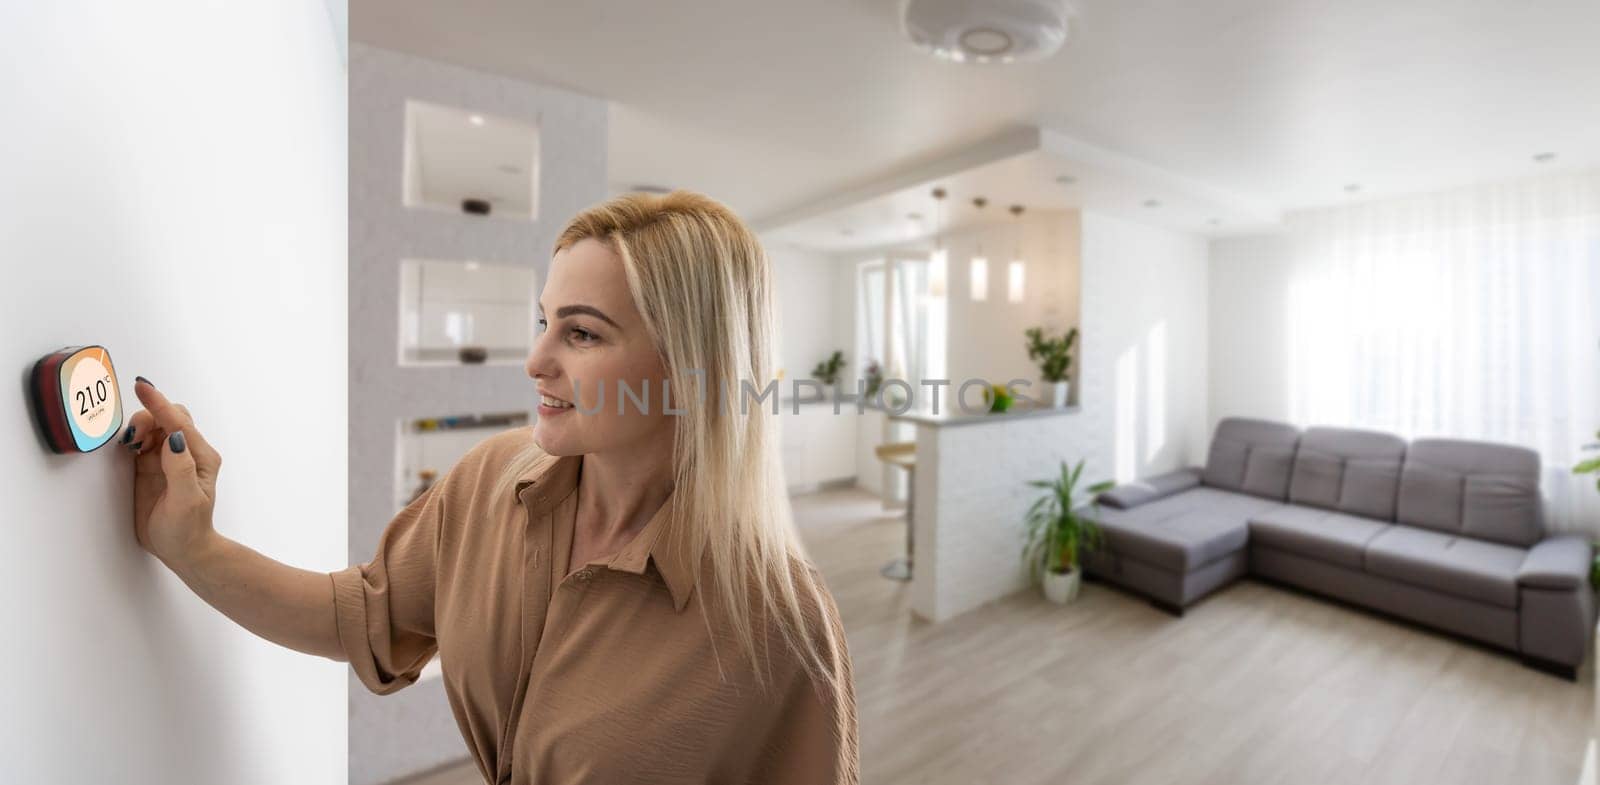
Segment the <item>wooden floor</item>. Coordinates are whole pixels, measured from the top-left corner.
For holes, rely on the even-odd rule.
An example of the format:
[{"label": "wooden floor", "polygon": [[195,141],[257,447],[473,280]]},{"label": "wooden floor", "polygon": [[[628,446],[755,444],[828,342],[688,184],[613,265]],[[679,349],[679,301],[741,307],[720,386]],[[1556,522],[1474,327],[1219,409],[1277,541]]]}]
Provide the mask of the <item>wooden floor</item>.
[{"label": "wooden floor", "polygon": [[[863,781],[869,785],[967,783],[1223,783],[1578,784],[1593,725],[1594,668],[1585,666],[1576,684],[1525,668],[1511,656],[1284,589],[1246,581],[1221,591],[1176,620],[1138,598],[1100,584],[1087,585],[1076,604],[1058,608],[1028,590],[935,626],[910,617],[906,586],[879,577],[879,566],[903,548],[904,524],[867,493],[847,489],[796,498],[796,518],[843,614],[856,675]],[[480,780],[470,766],[432,775],[414,785],[476,785]]]}]

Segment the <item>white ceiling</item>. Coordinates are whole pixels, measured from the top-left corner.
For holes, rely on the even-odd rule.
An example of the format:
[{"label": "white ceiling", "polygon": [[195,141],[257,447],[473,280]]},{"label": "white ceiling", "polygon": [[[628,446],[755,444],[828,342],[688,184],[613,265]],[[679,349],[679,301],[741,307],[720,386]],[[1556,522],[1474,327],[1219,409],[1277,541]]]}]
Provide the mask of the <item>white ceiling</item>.
[{"label": "white ceiling", "polygon": [[[1008,209],[1016,204],[1028,211],[1088,208],[1150,224],[1209,235],[1238,234],[1273,230],[1282,215],[1269,205],[1226,192],[1051,131],[1020,128],[972,146],[955,155],[882,178],[870,185],[844,191],[756,224],[766,240],[827,252],[889,247],[932,238],[938,226],[949,233],[973,226],[1014,220]],[[946,191],[942,204],[931,194],[936,186]],[[973,197],[983,197],[988,204],[976,205]]]},{"label": "white ceiling", "polygon": [[[1077,0],[1076,29],[1058,57],[1040,64],[976,67],[937,62],[902,41],[896,0],[543,2],[516,0],[354,0],[351,35],[358,41],[573,89],[611,100],[610,178],[616,190],[643,183],[698,189],[723,200],[760,225],[946,158],[1018,127],[1042,127],[1075,142],[1277,211],[1346,201],[1346,184],[1361,183],[1360,199],[1600,163],[1600,1],[1562,0],[1511,3],[1481,0],[1164,0]],[[1529,159],[1542,151],[1559,155],[1542,166]]]}]

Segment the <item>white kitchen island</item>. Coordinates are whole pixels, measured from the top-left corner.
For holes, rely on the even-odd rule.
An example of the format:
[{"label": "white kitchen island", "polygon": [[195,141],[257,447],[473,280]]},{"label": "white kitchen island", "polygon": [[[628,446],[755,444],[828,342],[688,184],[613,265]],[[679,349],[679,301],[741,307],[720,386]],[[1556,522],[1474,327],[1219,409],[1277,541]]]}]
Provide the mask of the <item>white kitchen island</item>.
[{"label": "white kitchen island", "polygon": [[940,622],[1026,587],[1028,578],[1020,560],[1025,512],[1043,490],[1026,485],[1028,480],[1053,478],[1059,471],[1060,462],[1089,458],[1082,479],[1082,488],[1110,477],[1110,466],[1097,466],[1088,442],[1090,432],[1077,405],[1064,408],[1021,408],[994,414],[967,414],[958,409],[937,414],[912,411],[889,418],[916,425],[917,441],[914,498],[915,569],[911,581],[912,612],[929,621]]}]

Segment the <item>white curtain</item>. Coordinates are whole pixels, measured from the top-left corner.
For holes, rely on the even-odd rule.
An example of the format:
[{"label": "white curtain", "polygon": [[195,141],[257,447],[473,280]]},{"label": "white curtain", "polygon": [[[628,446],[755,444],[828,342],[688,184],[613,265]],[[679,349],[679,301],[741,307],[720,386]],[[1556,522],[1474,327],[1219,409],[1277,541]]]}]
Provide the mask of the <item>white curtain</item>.
[{"label": "white curtain", "polygon": [[927,350],[928,316],[925,302],[927,262],[920,260],[897,259],[895,263],[895,290],[892,307],[893,318],[897,319],[894,335],[896,344],[892,354],[900,367],[894,369],[894,374],[911,384],[913,399],[920,395],[920,380],[926,377],[925,359]]},{"label": "white curtain", "polygon": [[1333,424],[1389,430],[1407,437],[1436,436],[1493,440],[1524,445],[1541,452],[1549,516],[1556,529],[1600,532],[1600,493],[1569,471],[1600,427],[1600,172],[1596,173],[1543,178],[1340,208],[1304,212],[1290,217],[1291,276],[1286,302],[1290,416],[1300,424]]},{"label": "white curtain", "polygon": [[[857,340],[856,355],[853,360],[854,368],[847,378],[864,380],[868,365],[875,361],[884,365],[886,356],[884,307],[886,299],[885,292],[885,267],[882,260],[858,264],[858,297],[856,327]],[[848,386],[852,393],[857,387],[853,383]]]}]

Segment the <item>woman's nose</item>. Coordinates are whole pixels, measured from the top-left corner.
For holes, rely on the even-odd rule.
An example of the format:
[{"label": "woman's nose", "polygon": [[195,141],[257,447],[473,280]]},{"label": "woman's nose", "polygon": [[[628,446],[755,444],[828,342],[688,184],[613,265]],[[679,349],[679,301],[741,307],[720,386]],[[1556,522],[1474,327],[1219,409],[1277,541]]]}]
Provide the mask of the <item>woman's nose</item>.
[{"label": "woman's nose", "polygon": [[557,376],[557,367],[549,352],[545,347],[545,338],[550,333],[546,332],[535,335],[531,349],[525,363],[525,371],[529,377],[535,380]]}]

